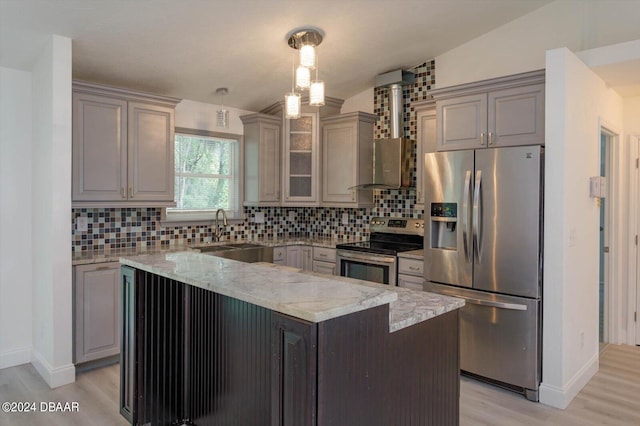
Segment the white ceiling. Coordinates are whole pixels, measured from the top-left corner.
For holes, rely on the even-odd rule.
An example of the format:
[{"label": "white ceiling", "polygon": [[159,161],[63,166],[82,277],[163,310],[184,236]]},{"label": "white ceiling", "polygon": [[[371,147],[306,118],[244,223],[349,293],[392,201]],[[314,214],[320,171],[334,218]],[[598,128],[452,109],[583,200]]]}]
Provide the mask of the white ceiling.
[{"label": "white ceiling", "polygon": [[28,70],[51,33],[73,39],[73,77],[209,103],[220,103],[215,88],[229,87],[224,104],[256,112],[280,99],[291,86],[292,49],[286,43],[287,33],[300,26],[315,26],[326,32],[319,50],[320,79],[325,80],[327,96],[346,99],[373,85],[377,74],[395,69],[412,67],[548,3],[544,0],[288,0],[0,0],[0,66]]}]

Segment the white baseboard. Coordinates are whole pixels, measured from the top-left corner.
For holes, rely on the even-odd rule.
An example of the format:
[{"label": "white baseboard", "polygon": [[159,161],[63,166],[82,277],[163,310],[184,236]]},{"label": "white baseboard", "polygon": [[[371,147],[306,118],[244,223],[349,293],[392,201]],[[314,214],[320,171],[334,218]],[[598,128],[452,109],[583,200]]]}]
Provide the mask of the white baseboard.
[{"label": "white baseboard", "polygon": [[559,387],[542,383],[539,389],[539,402],[560,409],[565,409],[575,397],[597,372],[599,367],[599,355],[597,352],[563,387]]},{"label": "white baseboard", "polygon": [[35,368],[49,386],[51,388],[55,388],[67,384],[75,382],[75,366],[72,364],[54,368],[38,353],[34,351],[32,363]]},{"label": "white baseboard", "polygon": [[0,353],[0,369],[12,367],[24,364],[31,362],[31,357],[32,347],[27,347]]}]

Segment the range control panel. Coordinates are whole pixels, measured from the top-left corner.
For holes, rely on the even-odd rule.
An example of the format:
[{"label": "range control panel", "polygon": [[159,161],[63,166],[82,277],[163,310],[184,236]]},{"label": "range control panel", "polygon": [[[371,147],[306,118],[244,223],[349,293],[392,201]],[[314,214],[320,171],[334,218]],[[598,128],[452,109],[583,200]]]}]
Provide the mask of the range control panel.
[{"label": "range control panel", "polygon": [[370,222],[370,232],[393,233],[403,234],[424,235],[424,220],[420,219],[406,218],[373,217]]}]

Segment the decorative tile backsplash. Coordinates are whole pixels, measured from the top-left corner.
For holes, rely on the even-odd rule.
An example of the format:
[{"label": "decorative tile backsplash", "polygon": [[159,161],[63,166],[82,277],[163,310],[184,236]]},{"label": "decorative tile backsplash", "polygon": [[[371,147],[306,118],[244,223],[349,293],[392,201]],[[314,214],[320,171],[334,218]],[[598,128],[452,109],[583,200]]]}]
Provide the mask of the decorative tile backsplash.
[{"label": "decorative tile backsplash", "polygon": [[[348,240],[360,239],[368,237],[368,224],[371,218],[377,216],[422,218],[423,209],[415,210],[416,190],[379,190],[374,192],[374,207],[355,209],[335,208],[245,207],[245,222],[238,224],[230,224],[225,235],[232,240],[293,236],[316,237],[329,237]],[[210,242],[212,238],[212,226],[161,226],[161,208],[92,208],[88,209],[72,209],[72,224],[78,216],[88,217],[88,232],[77,232],[72,225],[72,251],[103,250],[149,246],[164,246]],[[405,119],[405,138],[416,140],[416,118],[411,103],[428,99],[427,92],[435,83],[435,61],[431,60],[414,68],[415,84],[404,87]],[[388,97],[385,89],[375,89],[374,94],[374,112],[382,117],[374,129],[374,138],[386,137],[388,131]],[[253,223],[255,212],[264,212],[265,223]],[[348,213],[349,225],[342,225],[342,213]],[[289,211],[295,212],[295,218],[289,219]]]}]

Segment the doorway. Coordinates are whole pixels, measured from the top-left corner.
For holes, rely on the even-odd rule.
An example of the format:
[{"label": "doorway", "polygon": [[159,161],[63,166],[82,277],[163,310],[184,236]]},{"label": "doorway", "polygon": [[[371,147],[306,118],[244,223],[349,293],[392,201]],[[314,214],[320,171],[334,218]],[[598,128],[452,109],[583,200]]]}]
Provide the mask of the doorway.
[{"label": "doorway", "polygon": [[[606,185],[605,197],[599,199],[600,207],[599,232],[599,341],[601,345],[609,342],[608,323],[609,314],[610,284],[610,279],[609,250],[610,244],[609,240],[610,196],[610,185]],[[612,134],[604,129],[602,129],[600,139],[600,176],[607,178],[610,176],[610,166]]]}]

